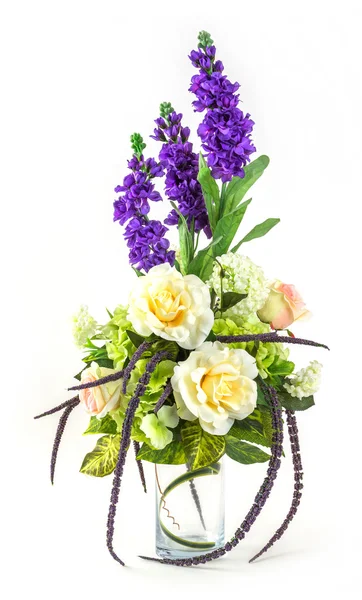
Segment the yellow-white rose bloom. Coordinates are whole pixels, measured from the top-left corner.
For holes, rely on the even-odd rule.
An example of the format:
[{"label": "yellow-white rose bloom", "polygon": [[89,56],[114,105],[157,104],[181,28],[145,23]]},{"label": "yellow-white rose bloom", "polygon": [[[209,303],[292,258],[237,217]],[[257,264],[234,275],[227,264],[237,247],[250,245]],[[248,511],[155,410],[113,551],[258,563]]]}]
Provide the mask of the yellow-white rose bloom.
[{"label": "yellow-white rose bloom", "polygon": [[174,370],[174,374],[171,380],[179,416],[184,419],[192,421],[198,419],[202,428],[209,433],[216,435],[224,435],[229,431],[235,420],[242,420],[252,413],[256,406],[257,396],[257,386],[254,380],[258,374],[255,359],[242,349],[232,349],[218,342],[205,342],[184,361],[179,363]]},{"label": "yellow-white rose bloom", "polygon": [[130,295],[128,318],[138,334],[147,337],[153,333],[164,339],[177,342],[180,347],[187,349],[194,349],[204,342],[212,327],[214,320],[214,315],[210,307],[210,293],[208,287],[195,275],[182,276],[175,268],[166,263],[151,268],[147,274],[138,278]]}]

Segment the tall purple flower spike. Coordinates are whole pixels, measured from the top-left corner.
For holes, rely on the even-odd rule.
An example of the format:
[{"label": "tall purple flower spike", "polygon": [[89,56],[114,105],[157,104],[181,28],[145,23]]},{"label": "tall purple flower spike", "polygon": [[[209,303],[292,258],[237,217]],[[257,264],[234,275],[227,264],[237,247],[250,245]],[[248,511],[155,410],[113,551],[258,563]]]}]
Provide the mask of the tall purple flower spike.
[{"label": "tall purple flower spike", "polygon": [[124,370],[123,374],[123,378],[122,391],[125,395],[127,390],[127,385],[132,372],[136,364],[146,350],[147,350],[152,346],[152,342],[144,341],[137,349],[131,358],[129,363]]},{"label": "tall purple flower spike", "polygon": [[233,537],[222,547],[212,552],[191,558],[183,559],[161,559],[145,556],[140,556],[140,558],[175,566],[195,566],[206,563],[221,557],[238,545],[255,522],[266,502],[269,496],[275,481],[281,462],[280,458],[283,451],[283,426],[282,411],[279,404],[277,394],[274,388],[270,386],[266,386],[266,392],[268,393],[272,416],[272,425],[274,433],[272,437],[271,456],[268,466],[267,474],[261,487],[256,495],[252,506],[241,525],[236,531]]},{"label": "tall purple flower spike", "polygon": [[81,384],[68,388],[68,391],[80,390],[85,389],[96,387],[98,387],[103,384],[118,380],[122,378],[124,374],[124,370],[121,370],[116,372],[102,378],[100,378],[92,382]]},{"label": "tall purple flower spike", "polygon": [[300,449],[298,435],[298,428],[294,411],[286,410],[287,422],[292,454],[294,471],[294,489],[292,503],[289,511],[284,521],[269,541],[249,562],[253,562],[269,550],[273,546],[276,541],[280,539],[287,529],[295,515],[296,515],[302,494],[303,485],[302,481],[303,477],[302,462],[301,464]]},{"label": "tall purple flower spike", "polygon": [[137,386],[135,392],[128,405],[123,424],[121,436],[121,442],[117,462],[114,473],[113,483],[110,502],[107,524],[107,547],[112,557],[124,567],[124,562],[118,557],[113,548],[114,524],[116,512],[116,507],[118,502],[121,482],[127,453],[130,444],[132,425],[136,410],[149,382],[152,374],[159,362],[172,356],[168,351],[162,351],[157,353],[149,360],[144,373],[141,377]]},{"label": "tall purple flower spike", "polygon": [[34,417],[34,419],[38,419],[55,413],[66,408],[74,403],[75,400],[78,400],[78,396],[76,396],[72,398],[53,408],[49,410]]}]

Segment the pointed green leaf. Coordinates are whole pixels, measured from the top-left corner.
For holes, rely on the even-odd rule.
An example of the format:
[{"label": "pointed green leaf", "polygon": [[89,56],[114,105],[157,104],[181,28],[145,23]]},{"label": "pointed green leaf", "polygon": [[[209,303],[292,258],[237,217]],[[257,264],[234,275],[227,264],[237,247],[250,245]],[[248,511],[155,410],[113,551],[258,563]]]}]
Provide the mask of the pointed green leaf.
[{"label": "pointed green leaf", "polygon": [[216,225],[214,234],[214,238],[221,237],[221,240],[213,246],[213,256],[217,257],[227,252],[232,242],[242,220],[245,214],[247,208],[251,201],[251,198],[241,204],[237,209],[221,218]]},{"label": "pointed green leaf", "polygon": [[181,435],[185,453],[191,470],[202,468],[216,462],[221,458],[225,451],[225,440],[224,436],[212,435],[204,431],[197,420],[193,421],[185,421],[182,426],[181,431]]},{"label": "pointed green leaf", "polygon": [[198,180],[201,186],[209,218],[209,221],[213,232],[216,224],[216,217],[219,213],[220,199],[220,193],[219,188],[215,180],[212,176],[210,170],[207,166],[205,166],[200,168],[198,175]]},{"label": "pointed green leaf", "polygon": [[180,259],[180,265],[181,273],[186,274],[188,269],[189,264],[193,257],[193,236],[190,231],[187,222],[185,218],[179,210],[177,206],[174,202],[169,202],[177,213],[179,217],[178,229],[179,233]]},{"label": "pointed green leaf", "polygon": [[126,333],[129,338],[135,347],[138,348],[145,340],[145,338],[134,332],[130,330],[126,330]]},{"label": "pointed green leaf", "polygon": [[264,155],[259,157],[244,167],[245,176],[242,178],[238,177],[234,177],[229,184],[228,184],[222,209],[222,214],[225,215],[237,208],[239,204],[245,196],[248,191],[251,187],[263,173],[269,162],[269,158]]},{"label": "pointed green leaf", "polygon": [[231,308],[237,304],[242,300],[248,296],[248,294],[244,294],[233,292],[225,292],[222,296],[222,310],[225,311]]},{"label": "pointed green leaf", "polygon": [[226,454],[232,459],[240,463],[245,464],[250,464],[266,462],[270,459],[270,455],[269,455],[260,449],[258,447],[239,440],[230,435],[226,435]]},{"label": "pointed green leaf", "polygon": [[93,451],[87,454],[84,459],[81,467],[80,472],[97,477],[103,477],[110,474],[114,471],[117,462],[120,445],[121,435],[106,435],[98,439],[97,443]]},{"label": "pointed green leaf", "polygon": [[220,242],[222,238],[221,236],[215,237],[215,235],[213,241],[205,248],[199,251],[195,257],[189,265],[188,270],[188,274],[194,274],[201,278],[204,282],[208,280],[211,274],[213,266],[213,258],[212,247]]},{"label": "pointed green leaf", "polygon": [[238,439],[268,447],[271,447],[272,439],[271,437],[272,433],[268,426],[266,429],[263,422],[263,414],[256,408],[250,416],[242,420],[235,420],[233,425],[228,434],[233,437]]},{"label": "pointed green leaf", "polygon": [[278,392],[278,396],[281,403],[284,408],[288,410],[298,411],[302,411],[306,410],[311,407],[315,404],[313,395],[301,399],[293,397],[285,391],[281,392]]},{"label": "pointed green leaf", "polygon": [[112,417],[108,414],[100,420],[95,416],[90,417],[90,422],[86,430],[82,435],[97,434],[105,433],[108,434],[117,434],[117,427],[116,423]]},{"label": "pointed green leaf", "polygon": [[183,445],[180,441],[171,441],[164,449],[160,450],[154,450],[144,443],[141,448],[137,455],[137,460],[146,460],[146,461],[158,464],[172,464],[177,465],[184,464],[187,462],[184,450]]},{"label": "pointed green leaf", "polygon": [[236,246],[232,248],[231,252],[236,252],[242,244],[257,238],[262,237],[268,233],[272,228],[280,222],[280,218],[270,218],[255,226]]}]

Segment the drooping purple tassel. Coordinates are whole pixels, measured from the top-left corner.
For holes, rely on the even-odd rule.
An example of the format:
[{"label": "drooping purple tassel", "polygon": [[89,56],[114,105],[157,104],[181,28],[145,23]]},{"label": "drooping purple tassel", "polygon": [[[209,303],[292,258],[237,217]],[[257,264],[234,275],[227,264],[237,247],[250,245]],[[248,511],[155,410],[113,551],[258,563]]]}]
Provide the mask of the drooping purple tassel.
[{"label": "drooping purple tassel", "polygon": [[55,407],[54,408],[47,411],[34,417],[34,419],[38,419],[55,413],[73,404],[74,404],[75,401],[79,399],[78,396],[76,396],[72,398]]},{"label": "drooping purple tassel", "polygon": [[120,371],[119,371],[99,379],[95,381],[82,384],[68,388],[68,391],[87,389],[90,388],[97,387],[104,384],[121,379],[123,377],[124,371],[122,370]]},{"label": "drooping purple tassel", "polygon": [[133,441],[133,444],[135,453],[136,461],[141,481],[145,494],[147,491],[145,476],[144,473],[143,464],[141,460],[137,460],[137,455],[140,449],[140,445],[138,441]]},{"label": "drooping purple tassel", "polygon": [[255,498],[252,506],[241,525],[236,531],[233,537],[222,547],[212,552],[191,558],[183,559],[162,559],[144,556],[139,557],[144,559],[177,566],[194,566],[207,563],[224,555],[235,547],[243,539],[254,523],[266,502],[269,496],[281,464],[281,457],[283,450],[283,425],[282,412],[279,406],[277,394],[276,390],[270,386],[264,386],[269,396],[271,407],[273,432],[271,451],[271,458],[268,465],[267,475]]},{"label": "drooping purple tassel", "polygon": [[71,412],[80,402],[78,398],[74,398],[72,404],[68,404],[60,418],[53,446],[51,458],[50,473],[51,483],[54,484],[54,476],[57,457],[58,451],[62,436],[64,432],[65,426]]},{"label": "drooping purple tassel", "polygon": [[312,341],[299,338],[295,338],[287,336],[280,336],[275,332],[268,332],[270,333],[254,334],[241,335],[231,336],[233,335],[228,336],[222,335],[216,336],[216,340],[225,343],[235,343],[255,341],[267,342],[280,343],[286,343],[310,346],[319,347],[329,350],[328,346],[323,344]]},{"label": "drooping purple tassel", "polygon": [[285,532],[297,512],[302,494],[303,485],[302,481],[303,477],[302,465],[300,455],[300,449],[298,435],[298,428],[294,411],[286,411],[288,430],[291,447],[294,470],[294,490],[292,502],[290,509],[284,521],[269,541],[249,562],[253,562],[270,549],[276,541],[280,539]]},{"label": "drooping purple tassel", "polygon": [[122,390],[123,394],[126,394],[128,381],[135,366],[137,362],[141,357],[144,352],[151,347],[152,343],[150,342],[144,341],[137,349],[131,358],[129,363],[124,370],[123,375],[123,381]]},{"label": "drooping purple tassel", "polygon": [[124,567],[124,562],[118,557],[113,548],[114,526],[116,511],[116,507],[118,502],[121,482],[127,453],[130,444],[132,424],[136,410],[149,382],[152,374],[159,362],[165,359],[172,358],[171,354],[166,351],[162,351],[157,353],[149,360],[144,373],[141,377],[137,386],[135,392],[128,405],[123,423],[120,448],[114,474],[107,524],[107,536],[106,540],[108,549],[112,557]]},{"label": "drooping purple tassel", "polygon": [[154,409],[154,413],[158,414],[157,413],[164,404],[165,402],[172,392],[172,386],[170,381],[168,381],[161,396],[158,401]]}]

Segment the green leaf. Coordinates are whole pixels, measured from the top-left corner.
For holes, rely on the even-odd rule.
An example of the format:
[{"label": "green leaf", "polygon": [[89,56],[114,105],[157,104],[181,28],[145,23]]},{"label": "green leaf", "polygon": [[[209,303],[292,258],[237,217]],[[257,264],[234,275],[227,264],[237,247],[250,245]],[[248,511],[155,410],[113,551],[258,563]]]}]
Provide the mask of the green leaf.
[{"label": "green leaf", "polygon": [[279,356],[275,356],[273,363],[268,367],[268,371],[271,375],[275,375],[284,376],[292,374],[296,365],[291,361],[281,359]]},{"label": "green leaf", "polygon": [[260,449],[258,447],[239,440],[231,435],[226,435],[226,454],[232,459],[240,463],[245,464],[250,464],[266,462],[270,459],[270,455],[269,455]]},{"label": "green leaf", "polygon": [[[201,166],[198,175],[198,180],[201,186],[209,218],[209,220],[212,231],[214,231],[216,223],[216,219],[219,212],[220,200],[220,195],[219,188],[215,180],[212,176],[209,167],[205,165],[206,166]],[[205,163],[203,156],[202,159]]]},{"label": "green leaf", "polygon": [[220,237],[221,239],[218,243],[213,246],[213,257],[221,256],[221,255],[227,252],[232,242],[246,211],[247,207],[250,204],[251,198],[241,204],[236,210],[231,213],[227,214],[220,219],[216,225],[214,233],[214,238]]},{"label": "green leaf", "polygon": [[145,338],[134,332],[130,330],[126,330],[126,333],[128,337],[136,348],[138,348],[145,340]]},{"label": "green leaf", "polygon": [[280,222],[280,218],[270,218],[255,226],[237,245],[232,248],[231,252],[235,252],[240,248],[241,244],[263,236],[267,234],[272,228]]},{"label": "green leaf", "polygon": [[269,158],[264,155],[259,157],[244,167],[245,176],[242,178],[238,177],[234,177],[229,184],[228,184],[222,209],[222,214],[227,214],[233,211],[239,204],[251,187],[263,173],[269,162]]},{"label": "green leaf", "polygon": [[185,421],[182,426],[181,431],[181,435],[185,453],[187,457],[189,464],[191,470],[202,468],[218,461],[223,455],[225,451],[225,440],[224,436],[212,435],[204,431],[197,420],[193,421]]},{"label": "green leaf", "polygon": [[[139,270],[134,267],[132,267],[132,268],[136,274],[138,278],[139,277],[144,276],[146,275]],[[112,316],[111,317],[112,319]]]},{"label": "green leaf", "polygon": [[103,477],[110,474],[114,471],[118,457],[121,435],[106,435],[98,439],[97,443],[93,451],[87,454],[84,459],[81,467],[80,472],[97,477]]},{"label": "green leaf", "polygon": [[268,447],[271,447],[272,440],[271,435],[271,431],[269,428],[265,429],[263,421],[263,413],[256,408],[250,416],[242,420],[235,420],[233,425],[228,434],[229,435],[238,439],[238,440],[242,440]]},{"label": "green leaf", "polygon": [[103,433],[110,434],[117,434],[117,425],[113,418],[108,414],[100,420],[95,416],[90,417],[90,422],[86,430],[82,435],[95,434],[99,434]]},{"label": "green leaf", "polygon": [[302,411],[306,410],[311,407],[315,404],[313,395],[303,398],[299,399],[291,396],[290,394],[285,391],[281,392],[278,392],[278,396],[282,406],[288,410],[298,411]]},{"label": "green leaf", "polygon": [[270,405],[260,385],[258,383],[257,388],[257,405],[260,406],[268,407],[268,409],[270,409]]},{"label": "green leaf", "polygon": [[185,453],[183,448],[183,444],[179,441],[171,441],[164,449],[160,450],[154,450],[144,443],[141,448],[137,455],[137,460],[146,460],[146,461],[158,464],[172,464],[176,465],[185,464],[187,461]]},{"label": "green leaf", "polygon": [[214,260],[212,251],[212,247],[217,244],[222,240],[222,236],[215,237],[214,235],[213,241],[205,248],[199,251],[189,265],[188,270],[188,274],[194,274],[204,281],[208,280],[211,274],[213,267],[213,262]]},{"label": "green leaf", "polygon": [[248,296],[248,294],[244,294],[233,292],[225,292],[222,296],[222,310],[225,311],[229,309],[234,306],[242,300]]},{"label": "green leaf", "polygon": [[179,221],[178,225],[179,235],[180,257],[180,265],[181,273],[186,274],[188,271],[188,267],[193,257],[193,237],[189,229],[187,222],[175,203],[171,202],[172,206],[177,213],[179,217]]}]

